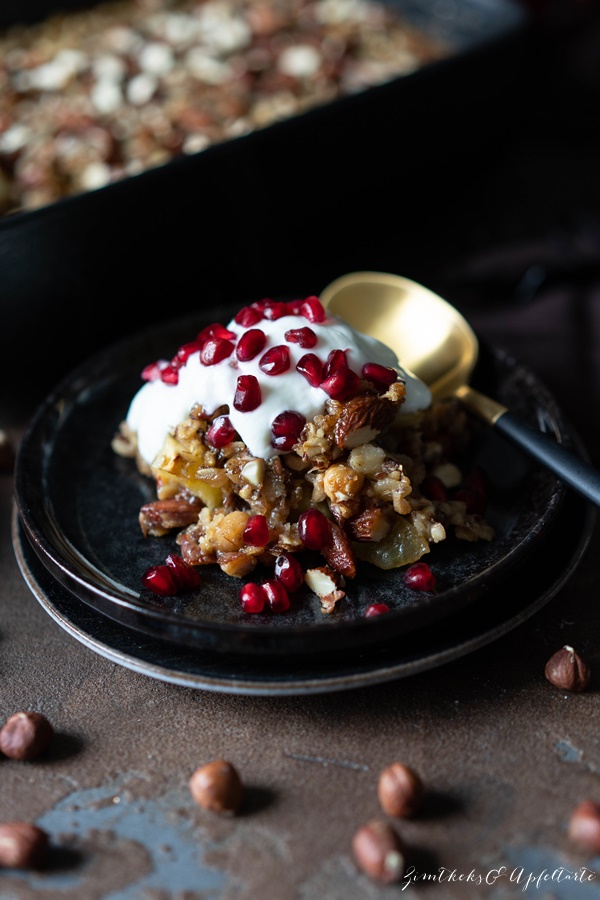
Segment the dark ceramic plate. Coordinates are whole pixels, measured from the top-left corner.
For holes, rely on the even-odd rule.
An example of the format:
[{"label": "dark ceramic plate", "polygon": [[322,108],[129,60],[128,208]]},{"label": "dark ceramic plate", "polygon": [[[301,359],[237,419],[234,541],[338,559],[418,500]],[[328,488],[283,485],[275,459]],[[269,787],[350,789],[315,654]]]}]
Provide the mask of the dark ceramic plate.
[{"label": "dark ceramic plate", "polygon": [[[140,632],[188,647],[239,653],[282,654],[313,654],[367,647],[432,625],[468,606],[479,606],[498,579],[506,577],[549,534],[566,492],[554,476],[532,462],[490,430],[477,446],[473,461],[486,470],[491,485],[486,516],[496,529],[496,540],[472,544],[449,539],[433,549],[428,560],[439,582],[436,594],[418,593],[405,588],[402,570],[387,572],[365,565],[347,589],[347,597],[331,615],[322,615],[318,599],[307,591],[296,596],[291,611],[282,615],[244,616],[238,602],[239,582],[224,575],[216,566],[203,568],[201,589],[166,600],[140,588],[141,573],[150,565],[161,562],[176,545],[172,538],[142,538],[137,519],[140,505],[154,497],[153,483],[138,474],[132,461],[114,455],[110,441],[140,383],[139,372],[148,361],[169,355],[206,323],[206,317],[172,323],[119,343],[79,368],[53,391],[35,415],[20,446],[16,472],[16,500],[24,530],[38,556],[55,578],[81,601],[106,616]],[[555,402],[533,374],[499,349],[484,353],[475,383],[525,418],[570,446],[574,442]],[[366,619],[363,612],[372,602],[385,602],[393,609],[388,615]],[[220,307],[209,319],[227,321],[234,310]]]},{"label": "dark ceramic plate", "polygon": [[463,609],[450,618],[402,638],[367,648],[321,654],[285,656],[225,653],[179,646],[125,627],[83,603],[56,581],[34,552],[16,515],[13,521],[13,542],[19,566],[33,594],[44,609],[68,634],[100,656],[133,671],[158,680],[191,688],[241,695],[276,696],[305,695],[345,691],[398,680],[442,666],[484,647],[523,624],[542,609],[565,585],[579,564],[589,544],[596,518],[596,510],[575,494],[568,494],[546,542],[538,542],[519,568],[518,578],[498,579],[483,603]]}]

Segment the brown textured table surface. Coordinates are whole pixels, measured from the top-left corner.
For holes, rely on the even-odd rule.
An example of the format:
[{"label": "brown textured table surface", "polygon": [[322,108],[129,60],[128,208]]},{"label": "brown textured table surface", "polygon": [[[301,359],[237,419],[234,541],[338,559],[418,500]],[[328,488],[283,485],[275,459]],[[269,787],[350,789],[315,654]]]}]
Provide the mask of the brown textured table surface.
[{"label": "brown textured table surface", "polygon": [[[81,643],[50,617],[25,584],[12,548],[13,483],[10,473],[0,475],[0,712],[4,718],[18,710],[35,708],[52,720],[56,734],[48,752],[35,762],[0,761],[0,821],[33,820],[51,835],[49,864],[39,872],[7,870],[0,874],[0,900],[47,898],[131,900],[263,900],[357,900],[402,895],[498,900],[524,895],[583,900],[600,896],[600,858],[577,848],[567,837],[567,821],[577,802],[588,798],[600,802],[598,561],[600,534],[596,525],[578,569],[539,612],[499,639],[443,666],[383,684],[314,696],[257,696],[220,693],[167,683],[118,664]],[[593,189],[583,190],[597,178],[597,145],[585,126],[558,148],[547,143],[544,120],[538,132],[509,152],[485,201],[490,212],[488,242],[474,241],[448,265],[438,265],[432,285],[460,303],[483,338],[509,349],[543,379],[563,407],[596,465],[600,464],[600,439],[595,411],[600,407],[600,290],[597,266],[600,225]],[[409,848],[407,879],[395,888],[381,887],[357,871],[351,853],[352,835],[365,821],[380,814],[375,788],[381,768],[398,759],[420,771],[426,786],[425,806],[412,820],[396,823]],[[226,819],[199,808],[190,797],[187,780],[198,765],[224,756],[237,766],[247,789],[240,815]],[[565,643],[577,648],[592,669],[591,685],[584,693],[569,693],[549,685],[544,676],[545,660]],[[529,190],[529,210],[545,210],[522,235],[519,200],[508,201],[501,190],[517,173]],[[591,88],[584,112],[596,109],[599,95]],[[566,201],[574,197],[585,202],[564,215]],[[509,590],[520,592],[517,572]],[[482,305],[497,290],[501,297]],[[572,55],[579,63],[581,44]]]}]

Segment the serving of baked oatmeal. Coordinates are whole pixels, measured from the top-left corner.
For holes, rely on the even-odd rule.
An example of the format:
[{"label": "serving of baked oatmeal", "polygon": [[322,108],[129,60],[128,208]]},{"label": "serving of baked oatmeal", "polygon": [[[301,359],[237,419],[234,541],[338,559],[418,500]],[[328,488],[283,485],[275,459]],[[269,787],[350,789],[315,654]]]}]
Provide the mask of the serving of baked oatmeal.
[{"label": "serving of baked oatmeal", "polygon": [[[140,471],[155,481],[156,499],[143,505],[138,516],[143,535],[155,538],[174,532],[186,572],[211,564],[241,582],[240,598],[244,611],[286,610],[290,594],[305,584],[320,598],[322,610],[330,613],[345,596],[359,568],[371,565],[386,570],[412,566],[450,535],[461,541],[493,540],[493,527],[484,519],[485,479],[479,470],[465,471],[460,462],[471,441],[471,425],[465,410],[453,399],[432,402],[428,386],[402,367],[391,349],[326,312],[316,295],[289,302],[262,300],[242,308],[228,324],[213,323],[177,349],[173,357],[152,362],[142,371],[143,385],[133,399],[112,445],[119,455],[134,458]],[[166,594],[176,592],[168,577],[175,567],[171,564],[148,576],[146,585]]]}]

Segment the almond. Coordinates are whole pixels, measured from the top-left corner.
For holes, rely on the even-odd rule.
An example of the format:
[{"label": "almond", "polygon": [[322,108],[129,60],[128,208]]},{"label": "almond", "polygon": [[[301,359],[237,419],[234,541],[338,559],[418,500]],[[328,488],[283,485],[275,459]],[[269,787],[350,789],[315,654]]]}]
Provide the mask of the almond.
[{"label": "almond", "polygon": [[389,400],[373,395],[358,395],[347,402],[335,425],[334,435],[337,446],[343,449],[350,449],[373,440],[389,424],[393,414],[394,404]]},{"label": "almond", "polygon": [[306,571],[304,579],[307,585],[321,600],[322,608],[324,612],[332,612],[336,603],[345,596],[345,592],[340,588],[340,575],[328,566],[310,568]]},{"label": "almond", "polygon": [[322,552],[328,564],[337,572],[349,578],[354,578],[356,575],[356,558],[349,538],[340,526],[332,521],[330,530],[331,538],[329,545],[322,548]]}]

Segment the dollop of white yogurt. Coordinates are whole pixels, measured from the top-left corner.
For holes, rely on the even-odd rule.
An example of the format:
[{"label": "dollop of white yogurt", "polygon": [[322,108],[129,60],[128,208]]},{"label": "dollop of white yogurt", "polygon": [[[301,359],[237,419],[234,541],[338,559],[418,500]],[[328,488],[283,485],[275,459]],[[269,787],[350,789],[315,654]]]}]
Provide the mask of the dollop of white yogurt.
[{"label": "dollop of white yogurt", "polygon": [[[231,423],[253,456],[268,459],[280,453],[271,444],[272,434],[271,425],[276,416],[286,410],[298,411],[308,421],[323,412],[328,396],[321,387],[312,387],[295,366],[306,353],[315,354],[324,365],[331,351],[338,349],[345,350],[348,367],[360,376],[364,363],[371,362],[395,369],[406,388],[406,397],[401,412],[411,412],[425,408],[431,403],[431,394],[425,383],[403,368],[393,351],[375,338],[358,332],[341,319],[328,315],[322,323],[311,322],[303,315],[292,314],[273,320],[263,319],[250,327],[262,330],[266,337],[265,347],[250,361],[238,361],[235,351],[227,358],[213,365],[204,365],[200,358],[200,351],[192,353],[178,372],[178,383],[170,384],[159,379],[145,383],[133,398],[126,419],[129,428],[137,434],[138,450],[144,461],[151,465],[161,450],[166,436],[187,417],[195,404],[201,404],[206,414],[211,416],[221,405],[228,404]],[[260,405],[254,410],[242,412],[234,408],[233,401],[239,375],[253,375],[258,379],[262,397]],[[258,366],[266,350],[279,345],[286,345],[290,358],[289,370],[277,375],[266,375]],[[318,338],[315,347],[305,348],[284,338],[288,330],[310,327]],[[226,327],[236,335],[234,343],[249,329],[240,325],[233,319]]]}]

